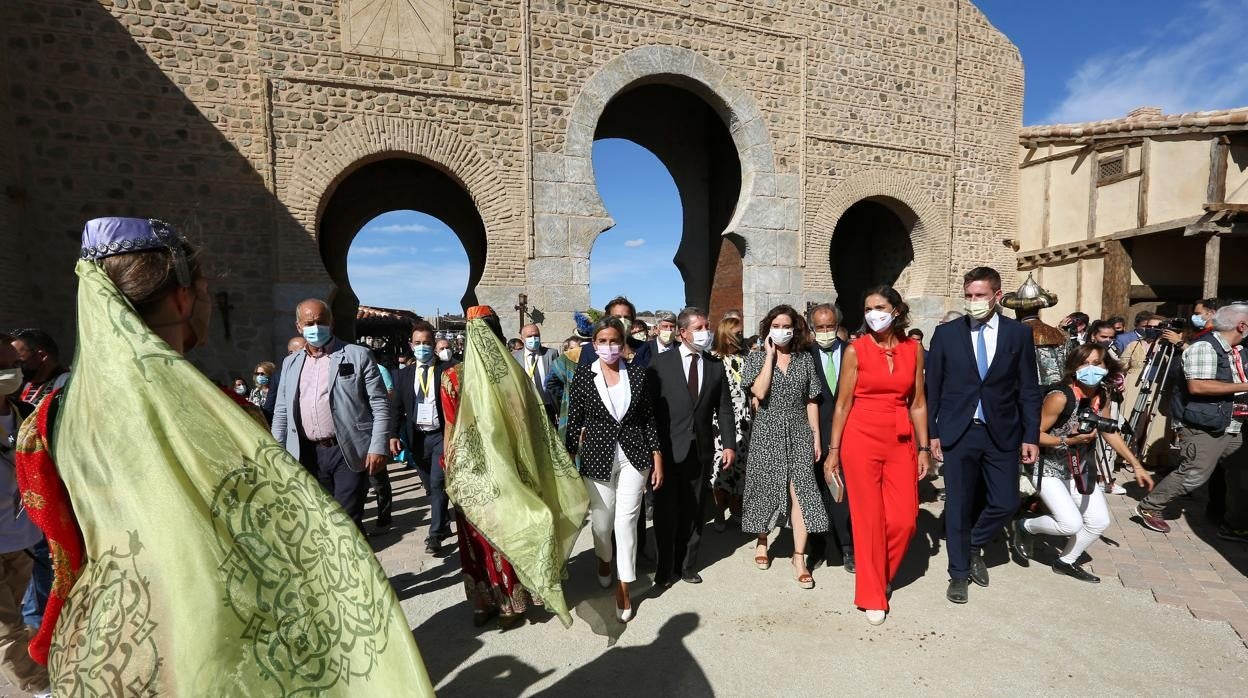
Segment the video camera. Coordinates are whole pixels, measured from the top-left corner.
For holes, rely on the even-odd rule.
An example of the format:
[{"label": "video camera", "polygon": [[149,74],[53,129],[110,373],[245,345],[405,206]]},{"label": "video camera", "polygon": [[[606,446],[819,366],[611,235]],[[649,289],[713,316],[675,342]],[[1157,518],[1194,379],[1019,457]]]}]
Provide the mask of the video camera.
[{"label": "video camera", "polygon": [[1155,327],[1145,327],[1141,333],[1141,337],[1147,341],[1151,341],[1159,339],[1164,331],[1172,331],[1182,334],[1186,332],[1190,329],[1190,323],[1185,319],[1179,318],[1175,318],[1164,321]]}]

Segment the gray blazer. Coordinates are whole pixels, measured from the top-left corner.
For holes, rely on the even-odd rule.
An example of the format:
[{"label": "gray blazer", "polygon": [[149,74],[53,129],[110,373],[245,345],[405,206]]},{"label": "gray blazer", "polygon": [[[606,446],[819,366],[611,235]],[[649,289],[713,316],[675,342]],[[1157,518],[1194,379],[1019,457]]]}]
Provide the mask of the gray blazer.
[{"label": "gray blazer", "polygon": [[[393,411],[382,379],[370,349],[335,339],[326,347],[332,362],[330,368],[331,379],[330,406],[338,442],[348,466],[353,470],[362,471],[364,458],[367,453],[389,454],[388,441]],[[301,351],[286,357],[281,366],[282,379],[277,388],[271,431],[273,435],[297,460],[300,456],[300,415],[298,403],[299,380],[307,353]]]},{"label": "gray blazer", "polygon": [[[539,392],[544,404],[549,405],[554,404],[554,399],[545,387],[545,379],[550,376],[550,370],[554,360],[558,357],[559,352],[547,347],[543,347],[538,355],[539,365],[541,366],[542,380],[543,384]],[[527,348],[512,353],[514,358],[524,370],[527,377],[528,365]]]}]

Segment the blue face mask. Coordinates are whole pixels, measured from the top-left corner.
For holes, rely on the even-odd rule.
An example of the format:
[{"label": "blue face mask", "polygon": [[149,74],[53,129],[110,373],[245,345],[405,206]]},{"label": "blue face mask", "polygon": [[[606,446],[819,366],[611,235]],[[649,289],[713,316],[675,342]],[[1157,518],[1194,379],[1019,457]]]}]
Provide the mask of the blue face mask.
[{"label": "blue face mask", "polygon": [[432,358],[434,352],[432,346],[426,345],[412,345],[413,356],[420,362],[423,363],[428,363]]},{"label": "blue face mask", "polygon": [[257,375],[256,380],[257,384],[261,386],[267,386],[270,382],[270,377],[266,375]]},{"label": "blue face mask", "polygon": [[303,326],[301,333],[305,340],[311,345],[319,349],[329,343],[332,338],[332,328],[324,325]]},{"label": "blue face mask", "polygon": [[1194,328],[1199,329],[1204,329],[1207,323],[1205,319],[1202,315],[1198,314],[1193,314],[1191,317],[1191,321]]},{"label": "blue face mask", "polygon": [[1076,372],[1076,379],[1081,383],[1088,386],[1094,386],[1099,385],[1109,372],[1103,367],[1090,365],[1079,368]]},{"label": "blue face mask", "polygon": [[528,350],[536,352],[541,348],[541,340],[540,336],[532,336],[525,339],[524,342],[525,346]]}]

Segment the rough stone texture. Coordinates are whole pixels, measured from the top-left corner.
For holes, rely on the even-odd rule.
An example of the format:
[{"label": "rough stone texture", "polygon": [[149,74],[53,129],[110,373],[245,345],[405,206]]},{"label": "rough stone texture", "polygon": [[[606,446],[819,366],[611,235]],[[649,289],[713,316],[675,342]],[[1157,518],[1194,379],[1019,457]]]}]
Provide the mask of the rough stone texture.
[{"label": "rough stone texture", "polygon": [[750,325],[773,303],[832,299],[829,243],[839,215],[858,198],[881,197],[912,212],[914,260],[898,284],[932,313],[957,289],[960,271],[977,263],[993,263],[1010,277],[1015,263],[1001,240],[1016,236],[1016,145],[1021,118],[1022,68],[1018,52],[968,0],[829,1],[825,0],[601,0],[423,0],[411,6],[451,16],[451,60],[426,63],[406,58],[441,49],[437,39],[391,46],[383,33],[372,48],[345,44],[341,0],[10,0],[0,4],[0,134],[0,222],[7,253],[0,261],[0,291],[24,301],[0,307],[0,325],[42,324],[71,346],[74,282],[70,269],[84,218],[113,214],[162,217],[205,241],[225,276],[215,287],[231,294],[230,341],[219,318],[202,364],[217,379],[272,356],[286,336],[293,290],[333,288],[318,239],[320,216],[335,187],[362,165],[389,157],[414,158],[438,168],[461,184],[479,208],[489,242],[477,296],[509,311],[521,290],[546,319],[551,337],[570,333],[570,311],[588,305],[588,255],[598,234],[612,224],[596,189],[590,153],[598,117],[614,96],[636,84],[675,84],[701,97],[725,121],[742,167],[740,197],[726,230],[744,241],[742,305]]}]

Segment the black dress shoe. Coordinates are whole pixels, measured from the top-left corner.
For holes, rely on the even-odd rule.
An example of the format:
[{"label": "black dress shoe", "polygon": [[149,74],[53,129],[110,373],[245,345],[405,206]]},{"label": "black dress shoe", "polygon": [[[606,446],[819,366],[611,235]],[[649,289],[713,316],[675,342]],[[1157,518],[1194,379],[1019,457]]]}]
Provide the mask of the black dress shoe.
[{"label": "black dress shoe", "polygon": [[968,601],[968,590],[969,584],[967,579],[951,579],[947,591],[947,599],[956,604],[966,604]]},{"label": "black dress shoe", "polygon": [[1081,581],[1092,583],[1100,583],[1100,578],[1084,570],[1076,564],[1065,563],[1059,559],[1052,562],[1052,569],[1056,573],[1068,576]]},{"label": "black dress shoe", "polygon": [[1027,531],[1024,524],[1025,520],[1021,518],[1015,521],[1014,542],[1014,546],[1015,550],[1022,559],[1029,560],[1033,558],[1034,550],[1034,535]]},{"label": "black dress shoe", "polygon": [[843,555],[843,562],[842,566],[847,573],[854,574],[856,571],[854,553],[851,551],[846,551]]},{"label": "black dress shoe", "polygon": [[430,555],[437,556],[440,552],[440,543],[435,539],[426,540],[425,552]]},{"label": "black dress shoe", "polygon": [[692,584],[699,584],[703,581],[699,574],[695,573],[686,573],[682,575],[682,581]]},{"label": "black dress shoe", "polygon": [[664,590],[669,589],[674,585],[677,580],[675,577],[668,577],[662,578],[656,577],[654,581],[654,588]]},{"label": "black dress shoe", "polygon": [[985,587],[989,587],[989,576],[988,569],[980,552],[974,551],[971,556],[970,575],[970,579],[980,586]]}]

